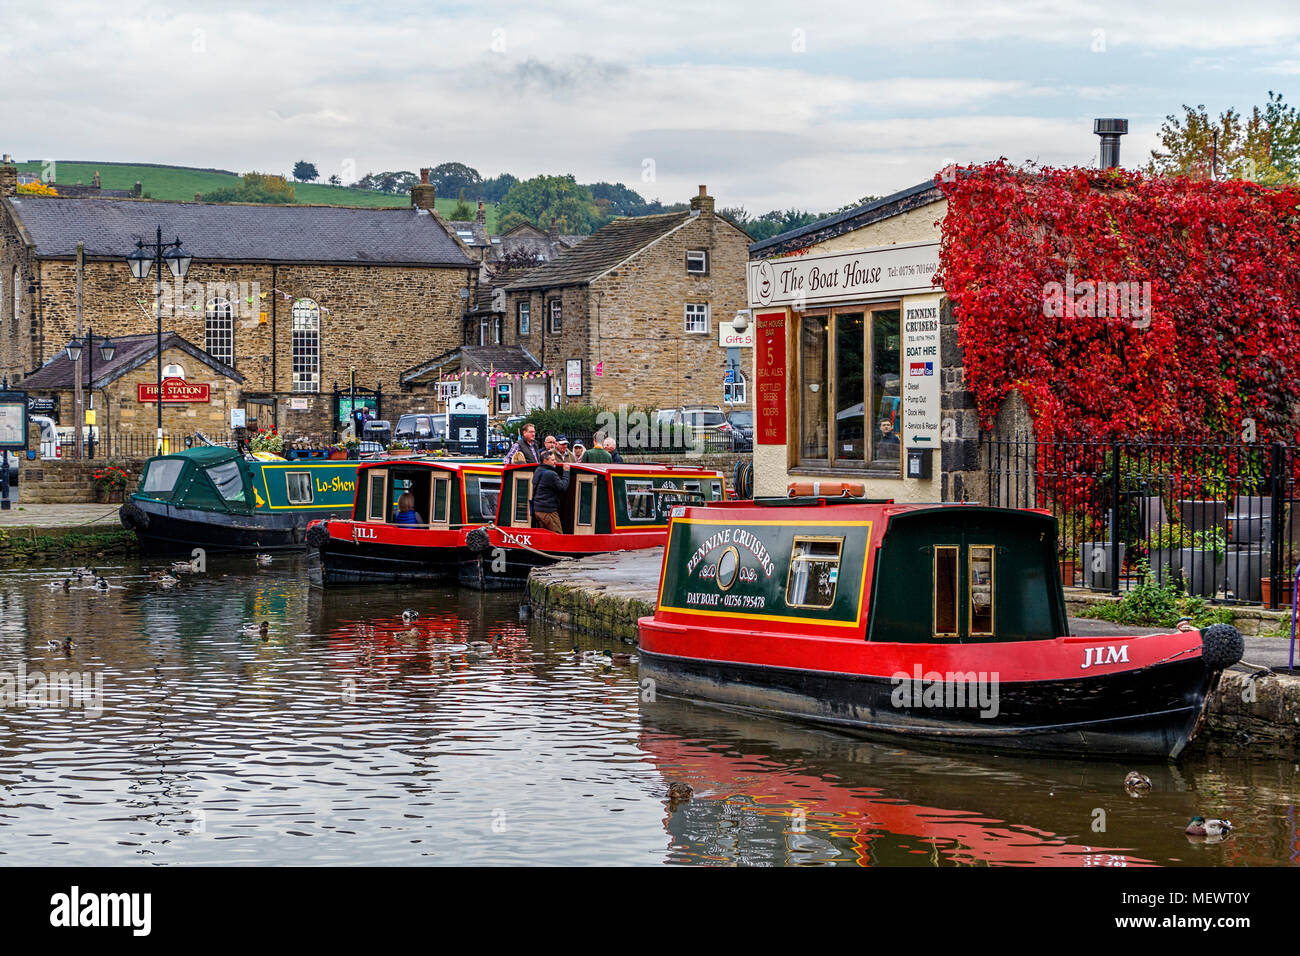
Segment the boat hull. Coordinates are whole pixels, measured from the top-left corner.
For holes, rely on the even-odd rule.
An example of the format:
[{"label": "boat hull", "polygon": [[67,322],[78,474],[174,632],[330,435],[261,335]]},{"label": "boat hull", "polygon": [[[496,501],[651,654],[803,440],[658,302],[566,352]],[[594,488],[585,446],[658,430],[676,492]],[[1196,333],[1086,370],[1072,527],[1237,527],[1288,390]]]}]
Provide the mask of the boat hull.
[{"label": "boat hull", "polygon": [[1221,673],[1207,668],[1198,653],[1174,655],[1174,659],[1099,673],[1072,675],[1058,673],[1042,679],[1000,679],[996,672],[949,661],[952,671],[931,671],[927,665],[890,674],[854,673],[727,660],[713,660],[657,651],[652,618],[642,620],[641,677],[652,680],[655,694],[686,698],[837,729],[865,737],[913,741],[999,751],[1096,758],[1135,757],[1176,759],[1197,731],[1207,697]]},{"label": "boat hull", "polygon": [[486,526],[473,533],[478,537],[469,541],[470,549],[459,565],[459,580],[462,586],[484,591],[513,590],[526,588],[529,574],[534,568],[550,566],[565,558],[583,558],[595,555],[663,546],[665,536],[663,530],[591,535],[558,534],[542,529],[508,530],[493,526]]},{"label": "boat hull", "polygon": [[465,548],[371,544],[361,545],[345,540],[331,537],[319,547],[322,583],[326,587],[374,583],[441,583],[455,578],[458,565],[465,552]]},{"label": "boat hull", "polygon": [[213,552],[299,550],[306,548],[305,535],[308,523],[324,516],[319,513],[279,513],[238,515],[177,506],[166,501],[133,498],[119,510],[122,525],[135,533],[145,553],[166,553],[187,552],[199,547]]}]

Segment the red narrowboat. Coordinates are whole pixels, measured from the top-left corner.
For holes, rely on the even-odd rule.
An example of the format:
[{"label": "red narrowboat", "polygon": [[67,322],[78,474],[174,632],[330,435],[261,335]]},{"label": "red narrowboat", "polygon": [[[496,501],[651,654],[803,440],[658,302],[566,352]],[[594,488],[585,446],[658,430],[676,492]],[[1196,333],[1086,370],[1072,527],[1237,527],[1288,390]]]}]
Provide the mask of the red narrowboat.
[{"label": "red narrowboat", "polygon": [[655,615],[639,620],[641,676],[653,680],[656,693],[692,698],[860,733],[1001,750],[1083,756],[1176,758],[1199,727],[1207,695],[1243,652],[1242,636],[1230,625],[1133,637],[1070,637],[1056,554],[1056,522],[1049,512],[950,504],[776,499],[674,509]]},{"label": "red narrowboat", "polygon": [[470,555],[465,540],[467,531],[494,520],[504,466],[499,462],[469,459],[401,458],[365,462],[358,467],[356,492],[351,519],[314,522],[307,530],[306,543],[319,552],[322,583],[326,586],[380,581],[433,583],[455,578],[459,562]]},{"label": "red narrowboat", "polygon": [[571,463],[568,486],[559,505],[560,533],[538,527],[530,507],[536,469],[543,466],[524,464],[505,467],[495,523],[471,531],[465,538],[471,553],[461,564],[460,583],[483,590],[523,588],[531,568],[553,564],[563,558],[663,546],[671,509],[686,502],[714,502],[724,500],[724,477],[717,471],[691,466],[648,464]]}]

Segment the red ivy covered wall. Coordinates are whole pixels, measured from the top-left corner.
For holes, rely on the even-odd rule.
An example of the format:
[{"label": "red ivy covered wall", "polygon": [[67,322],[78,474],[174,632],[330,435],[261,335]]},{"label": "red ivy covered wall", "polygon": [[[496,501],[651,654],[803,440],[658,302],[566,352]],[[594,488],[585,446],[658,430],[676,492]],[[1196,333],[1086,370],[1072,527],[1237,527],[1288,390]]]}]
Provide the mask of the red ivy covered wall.
[{"label": "red ivy covered wall", "polygon": [[[1242,181],[1210,182],[1145,177],[1125,170],[1043,169],[1025,171],[1000,162],[966,170],[941,186],[948,200],[938,277],[955,310],[967,381],[986,426],[1011,388],[1020,389],[1032,408],[1040,437],[1067,433],[1106,437],[1162,432],[1192,439],[1241,433],[1253,419],[1257,440],[1296,439],[1300,387],[1300,188],[1265,189]],[[1115,288],[1149,294],[1149,313],[1134,311],[1142,295],[1115,298]],[[1068,276],[1076,302],[1065,301]]]}]

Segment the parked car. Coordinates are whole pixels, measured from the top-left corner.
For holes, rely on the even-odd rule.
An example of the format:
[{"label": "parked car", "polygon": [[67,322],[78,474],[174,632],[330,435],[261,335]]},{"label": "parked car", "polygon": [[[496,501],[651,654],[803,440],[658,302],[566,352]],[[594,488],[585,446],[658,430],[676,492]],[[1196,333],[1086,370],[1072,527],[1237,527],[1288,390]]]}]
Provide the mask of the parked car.
[{"label": "parked car", "polygon": [[386,447],[378,442],[370,441],[361,441],[359,445],[358,453],[361,458],[375,457],[383,454]]},{"label": "parked car", "polygon": [[517,434],[526,418],[523,416],[511,416],[506,418],[502,426],[505,433],[512,436]]},{"label": "parked car", "polygon": [[415,450],[435,450],[445,446],[448,434],[447,416],[428,413],[400,415],[393,433],[394,439],[405,441]]},{"label": "parked car", "polygon": [[717,445],[725,439],[728,446],[733,443],[732,427],[722,409],[715,405],[690,405],[679,408],[674,418],[674,422],[684,426],[693,439],[701,439],[712,445]]},{"label": "parked car", "polygon": [[753,447],[753,434],[754,424],[752,411],[744,410],[734,410],[727,413],[726,417],[733,430],[733,449],[737,451],[750,451]]}]

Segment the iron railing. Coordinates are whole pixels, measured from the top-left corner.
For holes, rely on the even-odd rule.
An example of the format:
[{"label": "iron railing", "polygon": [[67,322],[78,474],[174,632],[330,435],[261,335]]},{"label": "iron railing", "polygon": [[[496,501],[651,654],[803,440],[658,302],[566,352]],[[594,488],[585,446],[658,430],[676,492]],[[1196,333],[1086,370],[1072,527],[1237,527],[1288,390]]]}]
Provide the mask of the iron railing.
[{"label": "iron railing", "polygon": [[1285,444],[1195,443],[1159,437],[1121,440],[1037,440],[991,436],[984,439],[988,479],[988,503],[995,506],[1046,509],[1057,517],[1062,578],[1066,586],[1082,586],[1119,595],[1150,575],[1158,582],[1175,581],[1186,590],[1215,602],[1265,604],[1273,608],[1289,601],[1289,584],[1300,554],[1300,509],[1296,509],[1297,447]]}]

